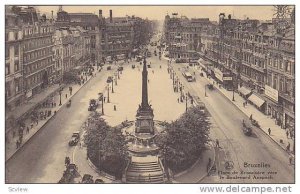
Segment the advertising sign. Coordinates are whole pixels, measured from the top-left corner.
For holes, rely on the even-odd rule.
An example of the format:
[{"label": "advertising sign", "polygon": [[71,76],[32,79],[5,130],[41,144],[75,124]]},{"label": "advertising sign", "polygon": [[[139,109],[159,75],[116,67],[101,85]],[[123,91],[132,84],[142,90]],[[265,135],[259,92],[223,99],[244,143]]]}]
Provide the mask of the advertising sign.
[{"label": "advertising sign", "polygon": [[214,70],[215,76],[218,80],[223,81],[223,73],[221,72],[222,71],[216,68],[214,68]]},{"label": "advertising sign", "polygon": [[265,85],[265,95],[266,95],[277,102],[278,102],[278,91],[275,89],[267,85]]}]

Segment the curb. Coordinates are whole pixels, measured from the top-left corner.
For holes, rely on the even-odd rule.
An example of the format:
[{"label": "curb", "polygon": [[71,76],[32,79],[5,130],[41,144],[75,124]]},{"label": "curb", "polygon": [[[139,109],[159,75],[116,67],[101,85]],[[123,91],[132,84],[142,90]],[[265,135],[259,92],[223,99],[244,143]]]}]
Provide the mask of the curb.
[{"label": "curb", "polygon": [[[56,109],[56,113],[55,116],[53,112],[53,114],[37,131],[33,133],[31,137],[24,142],[23,143],[20,147],[21,148],[16,149],[16,150],[12,155],[5,159],[5,163],[9,161],[14,155],[20,151],[22,147],[28,143],[30,139],[34,137],[41,129],[43,129],[46,124],[55,117],[58,112],[62,109],[62,107],[66,106],[66,103],[64,103],[64,105],[63,103],[57,111]],[[89,77],[91,78],[87,80],[84,85],[83,85],[68,99],[72,99],[76,94],[83,86],[90,81],[92,77]],[[56,91],[52,93],[54,93],[58,91],[60,89],[56,89],[58,90],[54,90]]]},{"label": "curb", "polygon": [[[173,176],[174,177],[176,178],[180,176],[190,172],[198,163],[202,158],[198,158],[196,162],[189,168]],[[214,148],[212,149],[213,155],[213,159],[212,164],[209,169],[209,172],[213,166],[214,166],[216,158],[216,154],[215,149],[210,143],[209,148]],[[194,183],[198,183],[205,178],[208,174],[207,170],[201,177],[194,182]],[[173,178],[171,179],[172,183],[176,183],[183,184],[185,183],[182,183],[178,181],[177,181]]]},{"label": "curb", "polygon": [[[112,177],[115,177],[104,172],[99,171],[95,165],[91,162],[89,158],[88,159],[88,164],[90,167],[91,168],[97,173],[101,176],[101,175],[106,178],[112,181],[116,181],[116,179]],[[102,175],[103,174],[105,175]]]},{"label": "curb", "polygon": [[[290,155],[294,155],[288,152],[286,150],[281,144],[271,137],[270,136],[269,134],[260,127],[255,127],[259,129],[266,135],[281,148],[285,151],[286,151],[286,153]],[[221,94],[229,101],[245,115],[248,117],[248,116],[244,111],[240,109],[238,105],[234,103],[222,92],[220,90],[218,87],[216,87],[218,92],[219,93]],[[204,79],[208,80],[207,78]]]}]

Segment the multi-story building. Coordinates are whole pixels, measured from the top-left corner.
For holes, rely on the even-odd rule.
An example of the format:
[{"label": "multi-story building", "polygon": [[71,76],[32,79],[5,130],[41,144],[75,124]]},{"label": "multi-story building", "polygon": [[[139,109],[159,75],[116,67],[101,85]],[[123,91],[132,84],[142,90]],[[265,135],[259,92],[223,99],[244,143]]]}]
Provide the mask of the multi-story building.
[{"label": "multi-story building", "polygon": [[110,10],[110,16],[109,18],[105,20],[104,29],[105,27],[104,39],[102,39],[102,50],[104,51],[104,55],[108,58],[110,58],[114,60],[120,60],[131,57],[131,51],[133,50],[134,30],[134,22],[127,19],[129,18],[125,17],[112,17],[112,10]]},{"label": "multi-story building", "polygon": [[53,82],[54,76],[53,47],[53,41],[52,37],[54,32],[53,23],[47,20],[45,16],[38,20],[31,16],[36,14],[35,9],[28,9],[20,13],[20,15],[23,19],[24,24],[23,27],[23,41],[22,39],[23,50],[24,89],[27,98],[30,98],[39,92]]},{"label": "multi-story building", "polygon": [[5,18],[5,94],[6,110],[10,110],[20,105],[24,99],[23,76],[23,50],[22,43],[23,35],[22,26],[22,22],[20,18],[17,14],[13,13],[9,7],[6,7]]},{"label": "multi-story building", "polygon": [[274,36],[270,37],[268,46],[267,57],[267,79],[265,87],[265,92],[267,99],[267,113],[276,119],[277,124],[282,126],[284,128],[288,128],[294,131],[295,119],[295,29],[293,25],[291,25],[282,33],[278,33]]},{"label": "multi-story building", "polygon": [[165,17],[164,30],[164,35],[166,43],[168,47],[169,53],[169,57],[177,59],[196,59],[200,57],[198,53],[201,49],[201,44],[200,38],[203,33],[207,32],[211,23],[208,18],[203,18],[189,19],[183,16],[180,18],[177,17],[177,14],[173,14],[173,18],[168,15]]},{"label": "multi-story building", "polygon": [[99,15],[92,14],[88,13],[68,13],[62,10],[61,6],[57,14],[57,19],[55,24],[57,28],[64,27],[70,28],[71,27],[76,27],[81,26],[85,31],[86,29],[90,39],[91,64],[97,64],[115,60],[121,60],[131,58],[133,51],[138,49],[140,45],[145,44],[149,41],[151,34],[153,30],[153,25],[151,21],[142,19],[134,16],[118,17],[113,17],[111,9],[109,12],[109,18],[105,18],[102,14],[102,10],[99,10]]},{"label": "multi-story building", "polygon": [[225,19],[225,14],[221,13],[218,25],[213,25],[208,34],[202,34],[201,39],[201,55],[205,61],[209,61],[205,64],[211,63],[207,69],[225,88],[239,90],[243,96],[256,106],[262,112],[271,116],[276,119],[275,122],[283,128],[288,127],[293,130],[294,122],[294,102],[295,74],[294,69],[295,65],[294,38],[294,25],[290,25],[284,30],[276,28],[276,22],[265,22],[261,23],[257,20],[249,20],[251,19],[242,20],[232,19],[230,15]]},{"label": "multi-story building", "polygon": [[[97,15],[90,13],[69,13],[65,11],[62,10],[61,6],[59,10],[57,13],[57,19],[55,23],[56,28],[58,28],[58,29],[62,27],[66,28],[75,27],[81,27],[85,30],[87,34],[83,35],[88,39],[89,39],[89,52],[91,53],[90,57],[90,61],[86,64],[98,64],[101,62],[102,56],[102,52],[100,44],[102,35],[101,36],[102,31],[100,28],[100,21]],[[102,16],[102,12],[101,10],[101,14]]]},{"label": "multi-story building", "polygon": [[[7,88],[7,96],[11,96],[13,94],[17,94],[19,96],[16,104],[20,103],[20,97],[23,96],[23,99],[27,99],[38,93],[49,84],[52,82],[53,76],[54,64],[52,60],[53,52],[52,54],[53,41],[52,43],[53,27],[52,22],[46,19],[46,16],[39,17],[36,11],[33,7],[24,8],[14,7],[7,7],[7,18],[6,22],[7,26],[7,55],[10,59],[8,68],[6,68],[8,74],[14,74],[20,79],[15,79],[13,84],[8,81]],[[12,94],[12,87],[15,87],[14,91]],[[16,24],[18,24],[18,28],[13,28],[13,26],[17,27]],[[11,21],[14,17],[14,22]],[[13,9],[14,13],[11,13]],[[9,98],[7,102],[10,102]]]},{"label": "multi-story building", "polygon": [[68,28],[62,27],[56,30],[54,37],[53,35],[54,41],[54,57],[57,80],[60,81],[63,77],[64,72],[67,72],[76,67],[79,66],[81,67],[89,65],[90,59],[90,36],[87,31],[82,28],[78,26],[77,28],[72,27]]}]

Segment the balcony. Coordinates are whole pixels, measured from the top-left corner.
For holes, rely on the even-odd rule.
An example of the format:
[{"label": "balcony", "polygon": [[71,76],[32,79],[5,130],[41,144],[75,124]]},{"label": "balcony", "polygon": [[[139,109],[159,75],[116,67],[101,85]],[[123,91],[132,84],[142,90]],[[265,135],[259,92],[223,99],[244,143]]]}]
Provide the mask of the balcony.
[{"label": "balcony", "polygon": [[290,93],[279,92],[279,96],[283,98],[292,103],[295,103],[295,99],[294,96],[290,95]]},{"label": "balcony", "polygon": [[259,57],[260,58],[265,59],[266,55],[264,54],[259,53],[255,52],[253,52],[253,54],[255,57]]}]

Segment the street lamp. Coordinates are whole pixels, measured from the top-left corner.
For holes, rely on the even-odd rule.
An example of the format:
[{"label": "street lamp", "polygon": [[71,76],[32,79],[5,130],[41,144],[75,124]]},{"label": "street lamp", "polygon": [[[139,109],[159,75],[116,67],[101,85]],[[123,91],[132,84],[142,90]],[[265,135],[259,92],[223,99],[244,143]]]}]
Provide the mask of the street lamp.
[{"label": "street lamp", "polygon": [[113,82],[114,84],[113,80],[115,79],[112,79],[112,93],[114,93],[113,84],[114,86]]},{"label": "street lamp", "polygon": [[117,87],[117,74],[115,74],[115,84]]},{"label": "street lamp", "polygon": [[178,84],[179,80],[178,75],[176,78],[176,86],[177,84],[176,88],[177,86],[176,90],[178,93],[179,86],[179,82]]},{"label": "street lamp", "polygon": [[110,87],[108,83],[107,87],[108,95],[107,103],[110,103],[109,95],[109,91]]},{"label": "street lamp", "polygon": [[206,89],[206,85],[204,86],[205,88],[205,97],[207,97]]},{"label": "street lamp", "polygon": [[186,113],[188,108],[187,106],[187,102],[188,98],[186,93]]},{"label": "street lamp", "polygon": [[235,91],[234,93],[235,85],[233,80],[232,80],[233,94],[232,101],[235,101]]},{"label": "street lamp", "polygon": [[99,96],[100,100],[101,98],[102,104],[102,115],[104,115],[104,97],[103,93],[99,93],[100,98]]},{"label": "street lamp", "polygon": [[59,106],[63,105],[62,104],[61,99],[62,90],[60,88],[59,95],[60,95],[60,99]]}]

